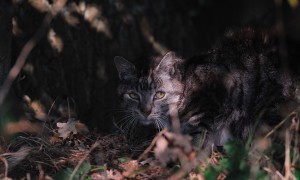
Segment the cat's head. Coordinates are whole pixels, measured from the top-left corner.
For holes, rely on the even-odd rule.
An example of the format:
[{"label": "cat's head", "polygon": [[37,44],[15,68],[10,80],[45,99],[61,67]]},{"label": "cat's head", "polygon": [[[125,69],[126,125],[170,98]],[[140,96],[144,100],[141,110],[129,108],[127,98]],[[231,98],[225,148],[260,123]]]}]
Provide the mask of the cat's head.
[{"label": "cat's head", "polygon": [[182,60],[176,57],[173,52],[169,52],[165,56],[161,57],[151,58],[149,62],[140,67],[133,64],[121,57],[115,57],[115,63],[119,76],[120,84],[119,82],[118,92],[121,108],[116,113],[116,121],[118,126],[125,130],[129,130],[137,124],[147,125],[155,127],[160,130],[166,127],[170,127],[170,118],[169,109],[170,105],[179,105],[183,90],[181,79],[180,65],[182,64]]}]

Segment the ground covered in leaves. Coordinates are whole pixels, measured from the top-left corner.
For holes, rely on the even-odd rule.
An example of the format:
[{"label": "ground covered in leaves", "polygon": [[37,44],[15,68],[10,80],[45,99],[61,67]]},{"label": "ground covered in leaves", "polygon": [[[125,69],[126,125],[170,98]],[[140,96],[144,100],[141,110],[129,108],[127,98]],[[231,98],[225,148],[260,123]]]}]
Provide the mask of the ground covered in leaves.
[{"label": "ground covered in leaves", "polygon": [[299,124],[298,111],[293,112],[274,127],[259,127],[246,143],[235,141],[228,142],[222,148],[210,147],[203,148],[201,143],[191,143],[192,137],[180,133],[170,132],[165,129],[161,131],[150,141],[144,144],[133,142],[120,132],[114,134],[104,135],[90,131],[86,125],[74,118],[72,110],[67,108],[56,116],[47,114],[35,103],[31,102],[27,116],[17,122],[9,122],[2,129],[0,141],[0,180],[19,179],[84,179],[88,180],[111,179],[115,180],[126,179],[240,179],[300,179],[299,136]]},{"label": "ground covered in leaves", "polygon": [[[254,139],[245,144],[235,141],[229,142],[222,149],[201,150],[191,145],[189,136],[174,133],[164,130],[159,133],[144,151],[136,151],[122,134],[101,135],[90,131],[85,125],[76,120],[71,118],[64,122],[58,122],[52,127],[43,123],[35,123],[28,121],[22,121],[7,125],[4,132],[17,131],[13,137],[2,136],[0,154],[0,179],[7,179],[226,179],[274,179],[299,179],[300,173],[299,146],[298,142],[299,134],[299,121],[297,113],[293,113],[280,124],[267,133],[263,138],[254,137]],[[276,131],[283,132],[284,143],[270,142]]]}]

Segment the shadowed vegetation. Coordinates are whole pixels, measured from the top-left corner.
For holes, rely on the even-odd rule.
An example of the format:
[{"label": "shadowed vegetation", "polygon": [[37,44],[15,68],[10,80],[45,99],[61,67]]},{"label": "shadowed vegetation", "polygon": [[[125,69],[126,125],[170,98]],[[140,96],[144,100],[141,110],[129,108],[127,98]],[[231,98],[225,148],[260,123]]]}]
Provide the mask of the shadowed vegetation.
[{"label": "shadowed vegetation", "polygon": [[[118,70],[113,61],[116,55],[139,63],[147,57],[163,56],[171,50],[184,59],[203,57],[206,54],[219,54],[210,58],[217,66],[221,66],[220,56],[226,60],[237,54],[224,53],[226,57],[215,51],[220,47],[223,37],[246,27],[256,29],[275,36],[274,49],[268,49],[276,54],[276,64],[281,70],[277,73],[269,72],[268,80],[276,79],[280,85],[293,88],[284,88],[285,96],[292,95],[299,99],[299,81],[300,13],[298,0],[267,1],[233,0],[221,2],[205,0],[192,0],[188,1],[174,0],[105,0],[101,1],[89,0],[1,0],[0,6],[0,179],[10,178],[15,179],[165,179],[300,179],[299,134],[298,103],[288,102],[279,109],[284,116],[276,119],[278,111],[271,112],[273,106],[277,106],[273,98],[281,87],[270,92],[261,80],[244,78],[241,82],[258,82],[262,96],[270,96],[265,102],[259,101],[251,105],[255,118],[245,136],[237,122],[232,135],[240,138],[222,143],[217,147],[207,142],[206,126],[197,130],[201,132],[191,138],[190,127],[180,130],[180,120],[196,114],[187,108],[185,113],[178,113],[176,108],[168,107],[174,120],[171,124],[166,123],[167,116],[156,121],[156,126],[147,129],[137,121],[128,122],[128,113],[119,107],[118,94],[118,78],[124,78],[124,74],[118,75]],[[248,49],[243,50],[223,42],[223,50],[227,52],[246,52],[252,56]],[[268,121],[277,120],[272,123],[261,125],[258,120],[264,119],[265,112],[275,116],[268,116]],[[210,96],[210,88],[201,94],[212,98],[208,101],[215,101],[214,96]],[[154,97],[162,100],[165,96],[164,92],[157,92]],[[220,88],[217,98],[222,98],[223,89]],[[210,84],[215,84],[224,77],[220,76]],[[196,82],[191,82],[190,89],[196,88]],[[219,115],[215,110],[208,118]],[[266,107],[256,111],[252,106]],[[272,102],[268,107],[262,104]],[[227,61],[228,69],[233,68]],[[193,97],[191,101],[201,101]],[[136,94],[129,95],[133,100]],[[227,101],[228,108],[233,104]],[[235,108],[242,108],[237,103]],[[254,96],[250,98],[265,99]],[[228,119],[233,121],[236,116]],[[243,91],[248,91],[245,85]]]}]

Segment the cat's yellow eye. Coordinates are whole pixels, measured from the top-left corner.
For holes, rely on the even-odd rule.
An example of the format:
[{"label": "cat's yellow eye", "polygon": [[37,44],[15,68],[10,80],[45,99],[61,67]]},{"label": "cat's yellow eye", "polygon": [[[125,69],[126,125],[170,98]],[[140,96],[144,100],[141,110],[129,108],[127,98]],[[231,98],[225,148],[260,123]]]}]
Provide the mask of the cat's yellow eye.
[{"label": "cat's yellow eye", "polygon": [[160,91],[156,92],[156,93],[154,97],[154,99],[160,99],[164,98],[166,93],[161,91]]},{"label": "cat's yellow eye", "polygon": [[138,94],[131,92],[132,93],[128,93],[129,97],[133,99],[138,100],[139,98]]}]

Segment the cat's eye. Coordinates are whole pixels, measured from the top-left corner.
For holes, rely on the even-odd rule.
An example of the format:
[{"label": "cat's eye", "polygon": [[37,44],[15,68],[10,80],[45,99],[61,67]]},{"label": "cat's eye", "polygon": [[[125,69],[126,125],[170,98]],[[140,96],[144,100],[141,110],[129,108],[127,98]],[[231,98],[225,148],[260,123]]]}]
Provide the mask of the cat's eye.
[{"label": "cat's eye", "polygon": [[161,91],[160,91],[156,92],[156,93],[154,97],[154,99],[160,99],[164,98],[166,93]]},{"label": "cat's eye", "polygon": [[133,92],[129,93],[128,92],[129,97],[133,99],[138,100],[139,98],[138,94],[137,94]]}]

